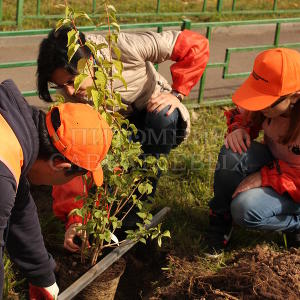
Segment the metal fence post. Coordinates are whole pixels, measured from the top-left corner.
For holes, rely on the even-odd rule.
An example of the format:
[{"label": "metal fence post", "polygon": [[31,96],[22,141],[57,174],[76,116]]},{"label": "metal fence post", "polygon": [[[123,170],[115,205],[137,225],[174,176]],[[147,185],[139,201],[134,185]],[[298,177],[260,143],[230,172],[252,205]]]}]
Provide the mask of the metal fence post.
[{"label": "metal fence post", "polygon": [[182,21],[181,30],[184,31],[182,30],[186,29],[190,30],[191,28],[191,20],[187,19],[183,19]]},{"label": "metal fence post", "polygon": [[42,0],[37,0],[37,2],[36,15],[39,16],[40,15],[40,11],[41,3],[40,1]]},{"label": "metal fence post", "polygon": [[2,20],[2,2],[4,1],[0,0],[0,23]]},{"label": "metal fence post", "polygon": [[93,3],[92,14],[95,14],[96,12],[96,0],[93,0]]},{"label": "metal fence post", "polygon": [[17,3],[17,9],[16,22],[19,29],[22,28],[23,16],[23,10],[24,0],[18,0]]},{"label": "metal fence post", "polygon": [[235,11],[236,1],[237,0],[232,0],[232,11]]},{"label": "metal fence post", "polygon": [[160,0],[157,0],[156,10],[156,14],[159,14],[160,12]]},{"label": "metal fence post", "polygon": [[202,12],[206,12],[207,4],[207,0],[205,0],[203,1]]},{"label": "metal fence post", "polygon": [[[204,97],[204,90],[206,81],[207,67],[204,71],[200,80],[199,87],[198,95],[198,99],[197,100],[199,105],[201,103]],[[212,27],[208,25],[206,33],[206,37],[210,43],[212,31]]]},{"label": "metal fence post", "polygon": [[277,4],[278,0],[274,0],[273,3],[273,11],[276,11],[277,9]]},{"label": "metal fence post", "polygon": [[217,5],[217,11],[218,13],[222,12],[222,8],[223,0],[218,0]]},{"label": "metal fence post", "polygon": [[274,46],[278,47],[280,35],[281,23],[277,23],[276,26],[274,41]]}]

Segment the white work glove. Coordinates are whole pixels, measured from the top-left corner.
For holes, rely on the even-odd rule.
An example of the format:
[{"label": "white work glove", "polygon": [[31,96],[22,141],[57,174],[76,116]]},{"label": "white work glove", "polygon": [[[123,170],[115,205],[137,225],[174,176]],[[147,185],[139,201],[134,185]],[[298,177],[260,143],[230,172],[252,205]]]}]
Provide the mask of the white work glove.
[{"label": "white work glove", "polygon": [[56,281],[54,284],[48,287],[40,287],[29,284],[29,296],[30,300],[57,300],[59,291],[59,289],[56,283]]}]

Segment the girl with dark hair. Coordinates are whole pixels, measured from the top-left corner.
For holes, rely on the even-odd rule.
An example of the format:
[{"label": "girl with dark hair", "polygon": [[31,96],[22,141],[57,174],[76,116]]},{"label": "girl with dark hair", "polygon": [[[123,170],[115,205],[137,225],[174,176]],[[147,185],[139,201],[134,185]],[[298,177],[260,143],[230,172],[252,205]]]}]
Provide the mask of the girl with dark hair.
[{"label": "girl with dark hair", "polygon": [[[41,42],[39,54],[37,62],[37,85],[39,96],[42,99],[48,102],[53,102],[49,93],[48,83],[51,82],[51,77],[55,70],[62,68],[67,72],[74,77],[78,74],[77,69],[77,65],[78,61],[82,58],[88,58],[92,55],[90,50],[87,46],[81,47],[77,51],[70,62],[68,62],[67,50],[67,34],[70,29],[69,27],[63,27],[57,31],[53,30],[49,33],[48,37]],[[80,33],[80,38],[84,44],[85,42],[85,37],[83,33]],[[68,82],[69,85],[72,82]],[[73,79],[72,85],[74,81]]]},{"label": "girl with dark hair", "polygon": [[[299,120],[300,112],[300,53],[290,49],[279,48],[265,51],[259,54],[255,60],[253,70],[249,77],[235,93],[232,98],[237,107],[225,113],[227,118],[228,132],[219,156],[214,179],[214,197],[210,202],[210,227],[208,239],[211,250],[220,250],[226,246],[232,233],[232,222],[244,227],[262,230],[287,232],[289,245],[300,245],[300,124]],[[252,140],[258,137],[260,130],[264,132],[264,142],[260,143]]]}]

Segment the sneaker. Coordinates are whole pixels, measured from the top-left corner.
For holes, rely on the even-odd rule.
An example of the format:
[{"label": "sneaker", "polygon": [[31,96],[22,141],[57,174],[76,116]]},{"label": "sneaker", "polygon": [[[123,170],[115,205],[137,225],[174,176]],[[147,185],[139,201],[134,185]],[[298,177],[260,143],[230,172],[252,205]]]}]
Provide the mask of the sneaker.
[{"label": "sneaker", "polygon": [[208,253],[215,255],[220,254],[227,246],[231,236],[233,230],[232,221],[230,214],[217,214],[210,209],[209,216],[209,228],[207,232],[207,237]]}]

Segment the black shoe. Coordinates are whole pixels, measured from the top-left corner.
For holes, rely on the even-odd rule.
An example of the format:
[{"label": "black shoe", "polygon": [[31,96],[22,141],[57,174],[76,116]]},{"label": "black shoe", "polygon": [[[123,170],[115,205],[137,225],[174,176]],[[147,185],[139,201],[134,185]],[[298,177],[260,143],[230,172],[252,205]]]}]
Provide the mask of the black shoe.
[{"label": "black shoe", "polygon": [[208,253],[213,255],[221,253],[226,247],[227,246],[231,236],[233,228],[232,225],[232,219],[230,215],[231,214],[217,214],[211,210],[210,209],[209,220],[209,228],[207,232],[207,237],[206,237],[208,248]]},{"label": "black shoe", "polygon": [[288,247],[293,247],[297,248],[300,247],[300,229],[290,232],[286,232],[287,244]]}]

